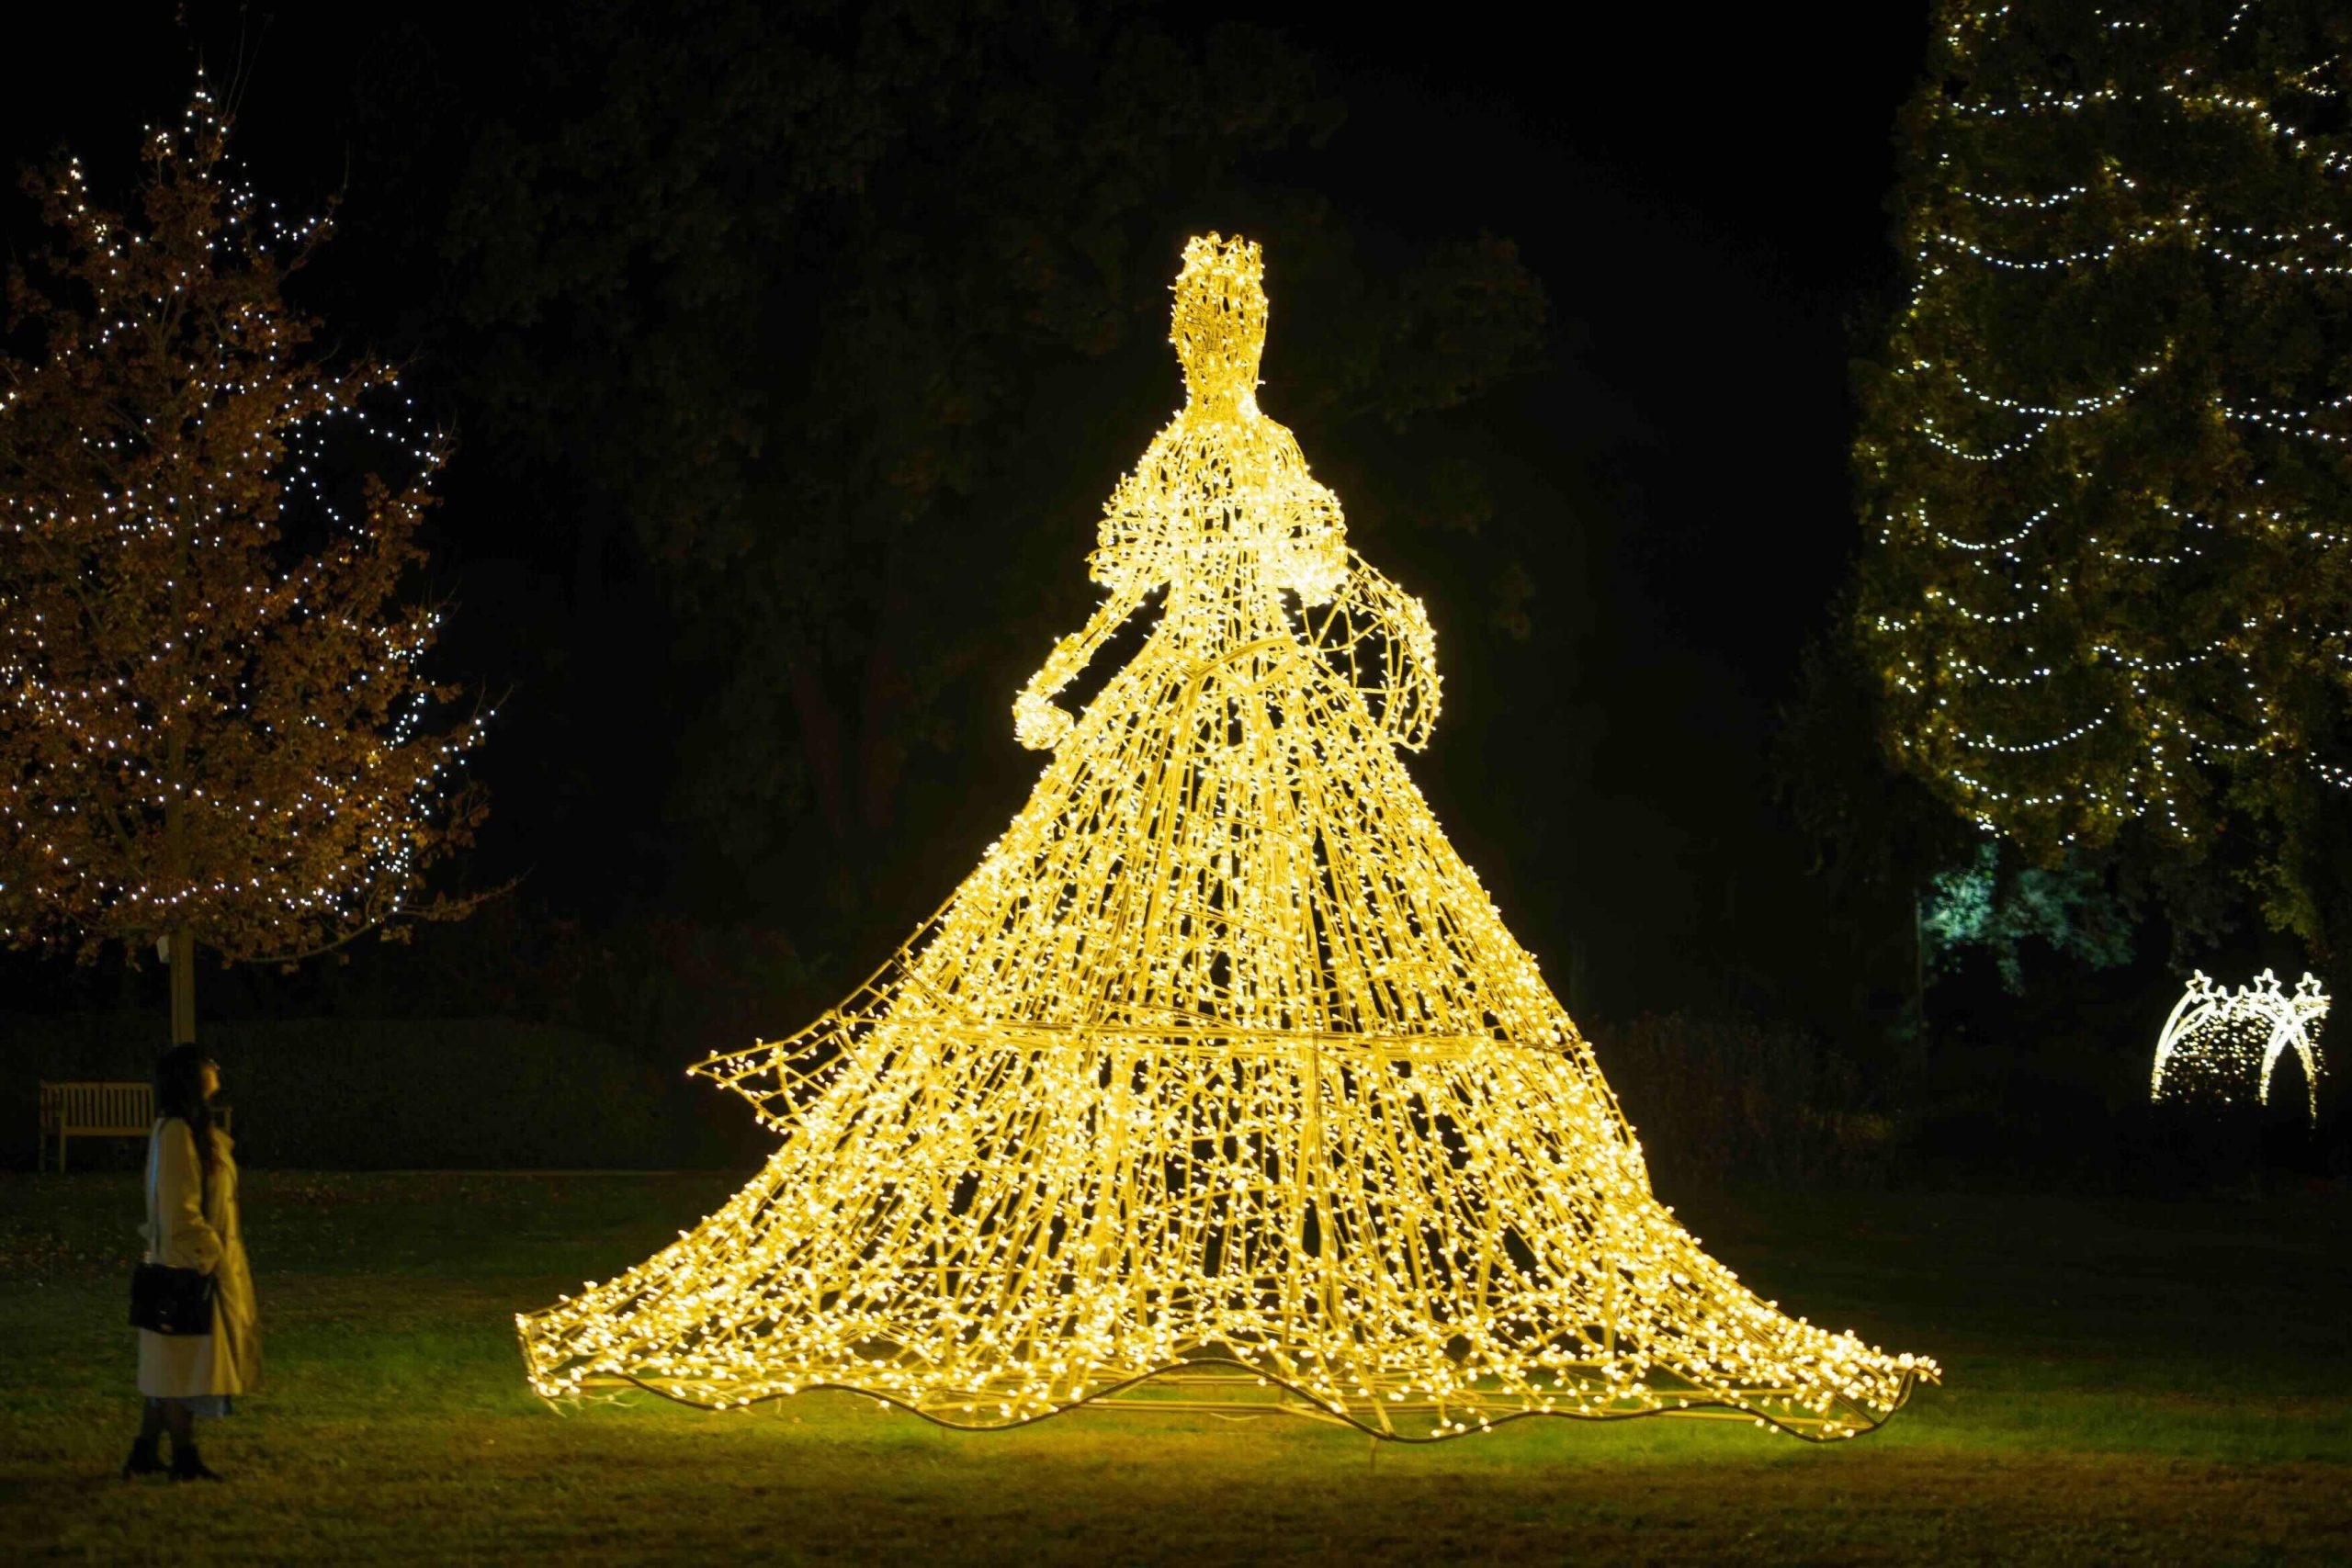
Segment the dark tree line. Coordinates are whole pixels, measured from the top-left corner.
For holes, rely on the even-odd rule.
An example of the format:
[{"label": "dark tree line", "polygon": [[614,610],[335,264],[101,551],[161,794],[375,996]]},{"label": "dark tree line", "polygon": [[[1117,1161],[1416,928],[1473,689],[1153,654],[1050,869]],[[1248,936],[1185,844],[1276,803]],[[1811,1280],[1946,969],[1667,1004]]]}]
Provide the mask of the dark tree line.
[{"label": "dark tree line", "polygon": [[[238,91],[241,142],[273,192],[341,191],[341,239],[304,276],[305,299],[345,340],[395,362],[456,452],[424,530],[447,672],[503,694],[479,766],[496,800],[471,879],[519,890],[415,947],[254,986],[250,1010],[368,1015],[416,1008],[565,1019],[628,1036],[665,1063],[797,1023],[922,915],[1013,809],[1035,766],[1009,736],[1010,694],[1092,596],[1080,565],[1102,500],[1181,395],[1165,343],[1167,288],[1183,236],[1214,226],[1264,241],[1274,310],[1263,397],[1345,502],[1356,538],[1435,615],[1449,716],[1415,773],[1573,1009],[1591,1017],[1678,1009],[1795,1019],[1884,1075],[1919,1048],[1920,890],[1974,864],[1975,837],[1924,789],[1893,779],[1871,737],[1868,662],[1842,643],[1792,669],[1854,537],[1843,507],[1840,311],[1871,353],[1872,288],[1898,281],[1861,220],[1821,276],[1770,267],[1671,208],[1713,165],[1690,161],[1685,186],[1628,189],[1550,144],[1494,139],[1491,168],[1451,164],[1430,108],[1295,30],[1203,21],[1155,6],[661,6],[589,0],[557,30],[508,12],[368,16],[330,42],[289,31],[236,73],[232,18],[198,9],[189,35]],[[1960,1020],[1999,983],[1948,963],[1937,1015]],[[2138,1029],[2120,1002],[2089,1031],[2103,1051]]]},{"label": "dark tree line", "polygon": [[[1413,540],[1452,580],[1436,583],[1466,638],[1522,637],[1556,515],[1498,510],[1478,456],[1477,400],[1544,363],[1551,306],[1510,239],[1478,231],[1399,236],[1317,193],[1316,164],[1346,112],[1318,59],[1268,29],[1239,25],[1178,28],[1147,6],[647,5],[609,0],[572,8],[556,34],[525,15],[381,19],[353,34],[332,147],[256,122],[239,130],[277,183],[337,182],[344,237],[306,276],[307,299],[345,335],[397,362],[460,455],[427,534],[450,667],[505,692],[481,770],[511,807],[484,839],[480,878],[523,877],[514,903],[614,953],[676,923],[775,932],[832,966],[848,966],[913,918],[1017,797],[1024,762],[1002,732],[1006,694],[1089,594],[1081,561],[1102,496],[1179,395],[1165,347],[1167,288],[1184,235],[1222,223],[1266,243],[1279,303],[1267,396],[1346,496],[1359,537]],[[458,972],[513,912],[424,947],[421,967]],[[229,91],[232,114],[270,99],[268,39]]]}]

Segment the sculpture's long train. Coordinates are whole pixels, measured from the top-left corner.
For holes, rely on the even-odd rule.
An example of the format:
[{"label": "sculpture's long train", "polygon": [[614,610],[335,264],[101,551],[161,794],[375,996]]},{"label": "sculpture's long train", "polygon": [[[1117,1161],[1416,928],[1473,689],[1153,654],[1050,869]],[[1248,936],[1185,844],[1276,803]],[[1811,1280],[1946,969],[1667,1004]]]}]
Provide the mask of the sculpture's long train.
[{"label": "sculpture's long train", "polygon": [[961,1035],[901,1021],[720,1060],[709,1071],[799,1082],[809,1098],[783,1150],[725,1209],[638,1269],[523,1321],[535,1388],[553,1397],[618,1381],[715,1407],[824,1387],[851,1388],[954,1427],[1003,1427],[1104,1399],[1143,1409],[1292,1409],[1397,1437],[1441,1437],[1528,1415],[1737,1414],[1815,1438],[1869,1430],[1905,1402],[1922,1366],[1780,1314],[1705,1255],[1647,1190],[1636,1147],[1602,1134],[1610,1114],[1563,1055],[1490,1041],[1212,1035],[1174,1042],[1014,1026]]}]

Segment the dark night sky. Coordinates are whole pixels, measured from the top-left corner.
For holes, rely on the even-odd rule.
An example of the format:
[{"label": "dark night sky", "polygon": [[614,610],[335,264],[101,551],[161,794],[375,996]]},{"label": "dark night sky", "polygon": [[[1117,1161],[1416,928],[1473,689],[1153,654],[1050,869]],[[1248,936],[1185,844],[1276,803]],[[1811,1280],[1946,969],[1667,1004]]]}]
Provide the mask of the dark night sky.
[{"label": "dark night sky", "polygon": [[[1926,7],[1892,5],[1841,13],[1834,28],[1804,28],[1762,13],[1613,15],[1602,27],[1529,48],[1505,20],[1439,30],[1398,26],[1317,33],[1347,68],[1351,118],[1332,163],[1400,224],[1443,233],[1487,228],[1518,240],[1561,316],[1555,373],[1496,412],[1538,467],[1598,421],[1618,494],[1566,520],[1588,543],[1585,593],[1548,581],[1530,656],[1555,661],[1559,705],[1538,720],[1589,728],[1592,773],[1535,842],[1496,823],[1476,792],[1434,784],[1443,817],[1560,978],[1563,935],[1586,941],[1604,1010],[1671,1005],[1722,976],[1695,970],[1782,963],[1756,950],[1755,923],[1784,917],[1804,852],[1770,807],[1761,749],[1804,641],[1822,629],[1857,536],[1846,479],[1848,356],[1894,284],[1887,214],[1894,119],[1925,58]],[[1487,777],[1510,770],[1516,734],[1507,716],[1476,745]],[[1637,951],[1696,937],[1707,962],[1675,970]]]},{"label": "dark night sky", "polygon": [[[1601,461],[1609,501],[1566,507],[1562,574],[1539,582],[1537,637],[1451,664],[1476,673],[1499,658],[1543,661],[1514,711],[1448,682],[1453,712],[1425,768],[1439,812],[1557,978],[1570,937],[1608,925],[1630,943],[1669,945],[1796,874],[1804,853],[1765,804],[1762,740],[1803,641],[1821,627],[1855,536],[1846,478],[1846,358],[1894,276],[1883,205],[1893,175],[1890,129],[1924,57],[1925,5],[1853,7],[1818,27],[1750,8],[1598,7],[1533,34],[1522,6],[1247,13],[1324,54],[1349,114],[1333,142],[1297,173],[1407,239],[1489,231],[1513,239],[1547,287],[1558,323],[1551,369],[1492,400],[1487,418],[1539,491],[1591,496],[1565,468]],[[171,6],[81,6],[58,12],[51,41],[0,66],[0,147],[18,164],[64,141],[119,171],[141,123],[174,115],[197,44],[217,73],[243,52],[252,62],[239,121],[240,152],[264,189],[294,207],[344,181],[352,204],[369,200],[370,170],[348,162],[347,102],[356,78],[404,66],[381,18],[353,24],[327,7],[187,6],[194,23],[175,28]],[[1577,726],[1591,738],[1589,778],[1491,789],[1524,725]],[[491,771],[503,791],[486,854],[528,826],[527,778],[544,759],[509,755]],[[478,10],[402,13],[462,57]],[[1609,1001],[1623,1008],[1668,1002],[1690,974],[1661,967]],[[1445,658],[1462,607],[1432,600]],[[1269,406],[1280,414],[1280,325],[1268,360]],[[457,91],[496,91],[492,62]],[[448,487],[453,510],[466,499],[462,454]],[[1716,943],[1709,964],[1736,963],[1737,941]],[[1072,525],[1075,561],[1091,517]]]}]

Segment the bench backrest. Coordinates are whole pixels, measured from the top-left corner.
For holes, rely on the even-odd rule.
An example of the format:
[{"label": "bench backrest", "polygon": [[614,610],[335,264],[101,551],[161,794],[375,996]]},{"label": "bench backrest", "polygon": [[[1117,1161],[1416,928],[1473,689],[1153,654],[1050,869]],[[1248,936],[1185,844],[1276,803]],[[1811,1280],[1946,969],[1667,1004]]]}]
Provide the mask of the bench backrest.
[{"label": "bench backrest", "polygon": [[118,1134],[146,1134],[153,1123],[153,1086],[147,1082],[41,1082],[40,1091],[43,1119],[51,1126],[65,1132]]}]

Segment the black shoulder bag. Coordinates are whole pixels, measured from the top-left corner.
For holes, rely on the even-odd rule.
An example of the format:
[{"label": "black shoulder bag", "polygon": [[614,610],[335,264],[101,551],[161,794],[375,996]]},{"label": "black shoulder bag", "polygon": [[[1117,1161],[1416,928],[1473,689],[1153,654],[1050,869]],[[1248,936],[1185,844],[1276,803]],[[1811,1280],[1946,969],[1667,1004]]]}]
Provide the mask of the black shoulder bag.
[{"label": "black shoulder bag", "polygon": [[[133,1269],[130,1320],[131,1326],[172,1337],[208,1337],[212,1331],[216,1282],[214,1275],[193,1269],[175,1268],[141,1260]],[[157,1175],[151,1163],[150,1201],[159,1228],[164,1222],[156,1201]],[[202,1180],[201,1156],[198,1179]]]}]

